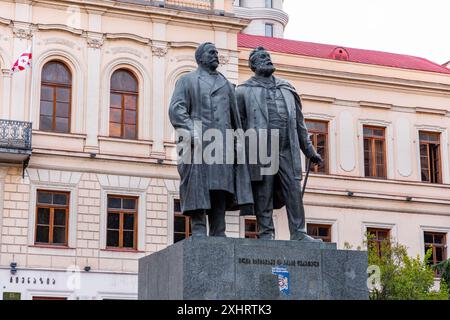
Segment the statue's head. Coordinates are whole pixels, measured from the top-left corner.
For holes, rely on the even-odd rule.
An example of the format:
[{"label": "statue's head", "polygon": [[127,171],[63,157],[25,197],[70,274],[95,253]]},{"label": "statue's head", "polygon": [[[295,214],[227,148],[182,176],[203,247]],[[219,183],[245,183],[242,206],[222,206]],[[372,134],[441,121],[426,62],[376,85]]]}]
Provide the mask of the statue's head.
[{"label": "statue's head", "polygon": [[249,65],[252,71],[257,75],[267,77],[271,76],[276,70],[272,62],[271,57],[268,51],[263,47],[258,47],[250,53],[249,60]]},{"label": "statue's head", "polygon": [[217,49],[213,43],[207,42],[202,44],[196,49],[195,56],[198,65],[214,71],[218,68],[219,64],[218,50]]}]

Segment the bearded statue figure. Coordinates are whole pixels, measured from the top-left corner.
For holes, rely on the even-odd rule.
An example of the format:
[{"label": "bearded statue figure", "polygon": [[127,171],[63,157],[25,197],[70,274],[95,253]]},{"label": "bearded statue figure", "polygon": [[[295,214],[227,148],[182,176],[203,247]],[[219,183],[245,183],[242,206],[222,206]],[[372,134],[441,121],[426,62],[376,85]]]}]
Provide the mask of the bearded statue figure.
[{"label": "bearded statue figure", "polygon": [[[249,169],[252,185],[254,203],[253,210],[245,210],[242,215],[256,215],[260,239],[275,239],[275,230],[273,220],[273,210],[286,206],[291,240],[315,242],[319,241],[307,235],[306,231],[305,214],[301,192],[302,169],[301,164],[301,151],[312,163],[319,164],[323,161],[312,145],[304,120],[301,100],[295,88],[286,81],[278,78],[273,75],[276,70],[272,62],[270,54],[261,46],[251,52],[249,59],[249,67],[256,74],[237,88],[236,93],[240,115],[244,130],[256,130],[259,139],[262,131],[268,132],[270,138],[268,144],[272,144],[275,137],[278,142],[277,150],[268,149],[275,152],[279,165],[278,171],[267,174],[263,171],[264,167],[259,160],[256,164],[249,164]],[[247,140],[246,150],[250,153],[249,144]]]}]

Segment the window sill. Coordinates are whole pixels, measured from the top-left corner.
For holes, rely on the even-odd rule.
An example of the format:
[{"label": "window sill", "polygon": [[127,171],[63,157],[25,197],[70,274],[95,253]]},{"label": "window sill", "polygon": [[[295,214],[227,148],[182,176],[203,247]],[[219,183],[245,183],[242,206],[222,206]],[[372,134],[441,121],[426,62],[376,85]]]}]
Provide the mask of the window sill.
[{"label": "window sill", "polygon": [[75,250],[75,248],[72,248],[67,246],[63,246],[45,245],[29,245],[29,247],[34,248],[51,249],[68,250]]},{"label": "window sill", "polygon": [[86,134],[70,133],[62,133],[46,131],[37,130],[33,130],[33,134],[37,134],[49,136],[62,137],[74,138],[83,139],[87,137],[87,135]]},{"label": "window sill", "polygon": [[134,253],[138,254],[145,253],[144,251],[134,250],[136,249],[121,249],[107,248],[105,249],[101,249],[100,251],[104,252],[108,252],[125,253]]},{"label": "window sill", "polygon": [[119,142],[124,143],[139,144],[148,145],[152,145],[154,141],[150,140],[134,139],[128,139],[112,137],[102,136],[98,136],[98,140],[101,141]]}]

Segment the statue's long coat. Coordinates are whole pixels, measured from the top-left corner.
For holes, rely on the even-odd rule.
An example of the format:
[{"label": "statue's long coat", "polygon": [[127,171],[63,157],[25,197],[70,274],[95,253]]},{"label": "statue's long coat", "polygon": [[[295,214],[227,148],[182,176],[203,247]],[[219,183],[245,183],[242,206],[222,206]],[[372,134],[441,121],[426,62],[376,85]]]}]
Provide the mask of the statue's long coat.
[{"label": "statue's long coat", "polygon": [[[203,131],[212,128],[220,130],[225,138],[227,129],[242,129],[237,107],[234,87],[223,75],[219,74],[213,86],[207,80],[207,71],[199,69],[184,75],[177,81],[169,109],[170,120],[175,129],[181,129],[188,130],[193,136],[194,126],[194,121],[201,121],[203,125]],[[241,206],[253,203],[250,178],[247,166],[243,165],[236,165],[216,164],[212,165],[188,163],[179,162],[178,169],[181,178],[180,191],[181,208],[183,213],[188,214],[192,211],[211,208],[210,197],[210,190],[222,190],[231,192],[227,202],[227,210],[236,210]]]},{"label": "statue's long coat", "polygon": [[[277,88],[281,90],[283,96],[287,107],[289,116],[288,123],[288,130],[290,146],[293,161],[292,166],[292,173],[299,184],[302,179],[301,151],[309,158],[316,153],[309,137],[308,131],[305,124],[302,109],[301,99],[293,86],[283,79],[275,78]],[[269,129],[268,108],[266,98],[266,88],[253,78],[251,78],[239,86],[236,91],[237,102],[244,130],[255,129]],[[285,200],[282,195],[281,190],[275,182],[274,193],[274,209],[279,209],[285,206]],[[249,170],[252,181],[262,181],[260,164],[249,165]],[[247,210],[241,213],[242,215],[253,214]],[[246,148],[248,151],[248,143]]]}]

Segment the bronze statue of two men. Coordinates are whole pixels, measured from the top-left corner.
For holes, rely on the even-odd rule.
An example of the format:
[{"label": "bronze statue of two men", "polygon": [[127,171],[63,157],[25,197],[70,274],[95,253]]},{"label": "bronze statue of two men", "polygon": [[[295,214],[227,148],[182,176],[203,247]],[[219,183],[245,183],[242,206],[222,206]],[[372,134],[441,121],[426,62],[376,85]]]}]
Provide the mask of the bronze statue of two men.
[{"label": "bronze statue of two men", "polygon": [[181,178],[180,195],[182,212],[191,218],[192,237],[207,237],[207,215],[209,223],[209,235],[215,237],[225,237],[226,226],[225,211],[241,210],[241,215],[256,215],[260,239],[275,240],[275,230],[273,220],[273,210],[286,207],[288,217],[291,240],[304,241],[318,241],[307,235],[301,188],[302,173],[301,162],[301,151],[312,163],[319,164],[323,161],[311,143],[302,112],[301,100],[294,87],[286,81],[273,76],[275,69],[270,54],[261,46],[252,51],[249,58],[249,66],[255,75],[236,88],[217,70],[219,66],[218,51],[213,43],[204,43],[197,48],[195,55],[199,68],[181,77],[176,84],[169,110],[170,120],[177,132],[180,159],[178,169]]}]

